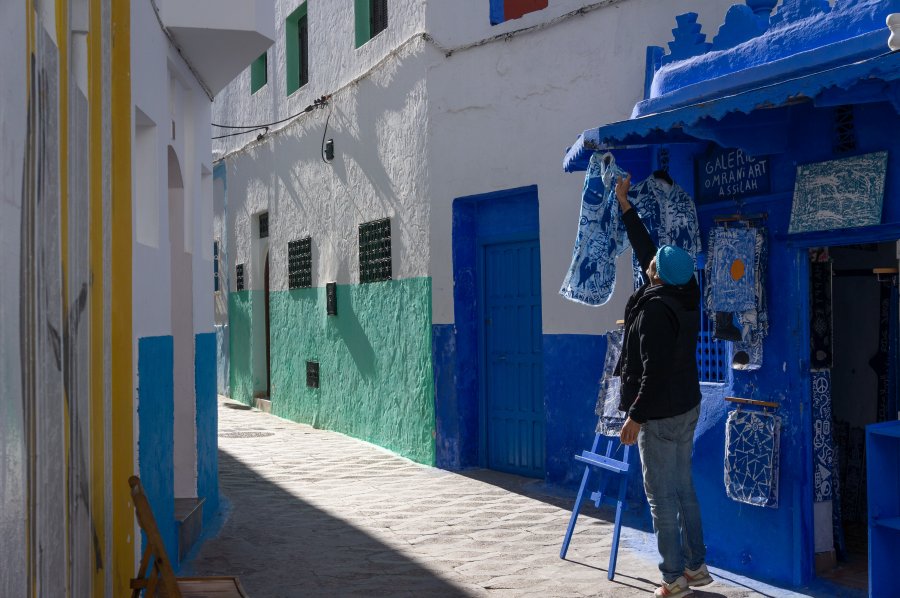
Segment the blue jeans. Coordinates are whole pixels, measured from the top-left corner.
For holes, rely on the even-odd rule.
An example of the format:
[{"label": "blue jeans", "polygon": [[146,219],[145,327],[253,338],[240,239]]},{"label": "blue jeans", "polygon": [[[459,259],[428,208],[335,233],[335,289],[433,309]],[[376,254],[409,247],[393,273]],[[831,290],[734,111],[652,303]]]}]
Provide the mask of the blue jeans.
[{"label": "blue jeans", "polygon": [[685,568],[696,569],[705,563],[706,549],[704,544],[700,510],[693,483],[691,466],[694,434],[700,411],[699,405],[686,413],[665,419],[651,420],[642,425],[637,439],[642,463],[644,487],[650,505],[654,529],[661,558],[659,567],[666,583],[671,583],[683,574]]}]

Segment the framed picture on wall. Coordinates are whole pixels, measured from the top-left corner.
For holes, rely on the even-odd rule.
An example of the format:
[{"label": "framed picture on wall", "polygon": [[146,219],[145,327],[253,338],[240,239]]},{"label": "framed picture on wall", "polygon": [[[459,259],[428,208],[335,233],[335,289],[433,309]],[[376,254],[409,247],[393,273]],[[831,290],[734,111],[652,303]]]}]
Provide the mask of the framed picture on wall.
[{"label": "framed picture on wall", "polygon": [[878,152],[835,160],[798,166],[792,208],[789,233],[799,233],[876,225],[881,223],[888,152]]}]

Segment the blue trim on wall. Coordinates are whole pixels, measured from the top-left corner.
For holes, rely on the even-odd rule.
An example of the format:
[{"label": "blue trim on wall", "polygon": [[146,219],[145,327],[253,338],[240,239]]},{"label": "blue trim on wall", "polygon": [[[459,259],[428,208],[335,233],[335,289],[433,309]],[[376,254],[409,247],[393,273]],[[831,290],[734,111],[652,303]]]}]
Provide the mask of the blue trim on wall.
[{"label": "blue trim on wall", "polygon": [[198,497],[206,499],[203,508],[203,525],[207,525],[218,511],[219,499],[217,449],[217,426],[216,355],[217,341],[215,333],[202,333],[195,336],[195,386],[196,408],[197,458],[197,487]]},{"label": "blue trim on wall", "polygon": [[490,4],[489,8],[490,12],[490,19],[491,25],[496,25],[504,22],[505,20],[504,0],[490,0]]},{"label": "blue trim on wall", "polygon": [[[173,560],[173,566],[177,567],[178,549],[174,511],[174,458],[173,340],[172,336],[138,338],[138,415],[139,423],[138,460],[139,474],[168,554],[177,556]],[[147,542],[144,536],[143,545]]]}]

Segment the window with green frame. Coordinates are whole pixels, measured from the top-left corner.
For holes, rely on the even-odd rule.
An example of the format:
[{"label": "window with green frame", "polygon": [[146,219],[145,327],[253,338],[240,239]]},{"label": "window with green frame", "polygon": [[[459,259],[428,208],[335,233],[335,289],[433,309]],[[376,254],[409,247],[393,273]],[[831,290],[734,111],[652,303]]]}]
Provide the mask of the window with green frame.
[{"label": "window with green frame", "polygon": [[251,63],[251,94],[255,94],[260,89],[267,84],[267,53],[264,53]]},{"label": "window with green frame", "polygon": [[286,94],[290,95],[309,82],[309,67],[307,3],[304,2],[286,18],[286,25],[285,30],[286,40]]},{"label": "window with green frame", "polygon": [[387,0],[355,0],[355,45],[358,48],[387,28],[388,17],[387,10]]}]

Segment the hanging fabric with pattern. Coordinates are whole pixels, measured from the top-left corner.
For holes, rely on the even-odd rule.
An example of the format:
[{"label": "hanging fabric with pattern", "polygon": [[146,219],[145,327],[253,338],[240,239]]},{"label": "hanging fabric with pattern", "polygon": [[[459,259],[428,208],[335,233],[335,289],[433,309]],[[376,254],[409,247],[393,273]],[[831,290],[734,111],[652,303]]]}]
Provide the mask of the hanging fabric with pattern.
[{"label": "hanging fabric with pattern", "polygon": [[727,495],[733,500],[751,505],[765,507],[778,507],[778,483],[781,417],[767,413],[737,410],[730,413],[726,425],[724,480]]}]

